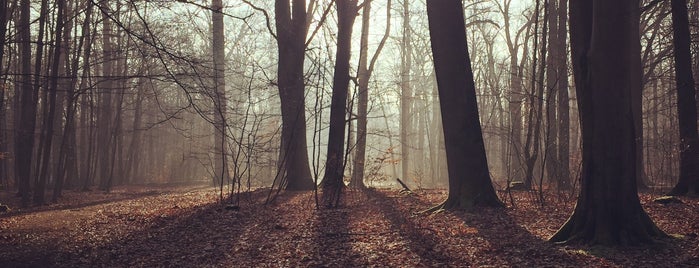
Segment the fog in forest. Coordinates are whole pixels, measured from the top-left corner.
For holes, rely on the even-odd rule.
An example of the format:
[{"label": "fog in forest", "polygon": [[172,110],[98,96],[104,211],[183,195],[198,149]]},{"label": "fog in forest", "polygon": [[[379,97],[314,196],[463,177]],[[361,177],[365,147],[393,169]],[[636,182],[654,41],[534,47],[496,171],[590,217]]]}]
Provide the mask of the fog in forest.
[{"label": "fog in forest", "polygon": [[0,267],[699,267],[699,224],[699,139],[696,90],[699,73],[699,0],[474,0],[156,0],[0,0]]},{"label": "fog in forest", "polygon": [[[289,175],[320,184],[326,171],[331,113],[339,27],[338,10],[331,1],[308,1],[301,33],[290,29],[300,21],[292,4],[286,17],[277,15],[272,1],[223,1],[220,14],[217,5],[204,1],[67,1],[31,2],[29,36],[32,41],[30,47],[21,47],[19,2],[8,1],[3,21],[2,94],[0,184],[3,189],[19,187],[21,178],[17,173],[17,141],[25,107],[20,93],[35,91],[33,148],[29,153],[30,187],[74,189],[109,189],[115,185],[188,182],[212,183],[231,192],[260,187],[287,187]],[[533,1],[466,1],[463,11],[489,172],[496,189],[503,189],[513,182],[570,189],[577,187],[581,164],[581,134],[567,35],[566,10]],[[357,7],[350,35],[349,80],[346,94],[341,165],[346,185],[361,168],[359,181],[368,186],[400,187],[395,179],[400,178],[410,188],[444,188],[448,186],[445,147],[425,5],[424,1],[389,1],[369,1]],[[641,16],[642,75],[642,143],[638,144],[642,166],[639,182],[644,186],[670,187],[676,183],[679,145],[672,45],[672,31],[669,5],[647,1]],[[302,68],[280,64],[280,44],[289,41],[284,50],[303,45]],[[24,49],[30,52],[32,74],[24,74],[21,63]],[[288,124],[288,145],[284,145],[283,125]],[[303,81],[279,72],[282,67],[286,73],[298,73]],[[293,91],[284,87],[301,87],[300,93],[279,93]],[[696,38],[691,49],[696,56]]]}]

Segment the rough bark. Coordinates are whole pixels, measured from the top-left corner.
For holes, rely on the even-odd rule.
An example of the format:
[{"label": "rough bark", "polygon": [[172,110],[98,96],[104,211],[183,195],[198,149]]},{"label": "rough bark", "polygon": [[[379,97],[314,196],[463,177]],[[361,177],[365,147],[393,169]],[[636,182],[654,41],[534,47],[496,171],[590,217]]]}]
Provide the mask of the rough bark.
[{"label": "rough bark", "polygon": [[673,40],[676,84],[677,92],[677,105],[680,145],[679,152],[680,150],[679,178],[678,182],[669,194],[674,195],[699,194],[699,140],[697,126],[697,106],[695,85],[695,81],[692,72],[692,56],[690,50],[690,45],[691,41],[690,37],[688,13],[686,0],[671,0],[671,7],[673,30]]},{"label": "rough bark", "polygon": [[427,1],[427,9],[432,50],[436,75],[437,79],[446,149],[449,178],[449,193],[446,201],[431,210],[460,208],[467,209],[476,206],[501,206],[493,187],[489,173],[476,99],[476,93],[466,39],[462,1],[458,0],[433,1]]},{"label": "rough bark", "polygon": [[581,189],[574,212],[568,220],[549,240],[555,242],[578,242],[611,246],[646,243],[665,236],[657,227],[641,207],[636,188],[636,164],[635,124],[639,123],[635,119],[630,98],[633,90],[640,90],[641,82],[640,40],[638,30],[639,16],[638,1],[573,0],[570,4],[571,32],[571,46],[577,95],[581,121],[583,141],[583,160],[581,174]]},{"label": "rough bark", "polygon": [[36,121],[36,117],[37,97],[32,86],[31,55],[30,24],[30,0],[20,0],[19,24],[17,25],[19,49],[19,60],[21,73],[18,78],[21,84],[20,111],[18,127],[15,139],[15,151],[16,153],[15,168],[19,183],[19,193],[21,197],[22,206],[28,206],[30,201],[30,194],[31,166],[34,143],[34,132]]},{"label": "rough bark", "polygon": [[278,67],[278,85],[281,103],[282,123],[281,147],[279,161],[281,171],[277,173],[282,177],[276,179],[288,190],[310,190],[314,188],[309,164],[306,135],[305,97],[304,99],[305,84],[303,72],[304,68],[307,28],[306,0],[292,0],[293,8],[288,0],[275,0],[275,16],[279,54]]},{"label": "rough bark", "polygon": [[329,207],[336,207],[339,205],[340,195],[344,185],[343,179],[344,175],[344,150],[346,119],[346,110],[347,96],[350,78],[349,69],[350,62],[352,28],[356,17],[357,8],[357,4],[356,0],[336,0],[335,4],[337,9],[338,19],[337,47],[336,52],[331,105],[326,164],[324,177],[322,181],[324,206]]}]

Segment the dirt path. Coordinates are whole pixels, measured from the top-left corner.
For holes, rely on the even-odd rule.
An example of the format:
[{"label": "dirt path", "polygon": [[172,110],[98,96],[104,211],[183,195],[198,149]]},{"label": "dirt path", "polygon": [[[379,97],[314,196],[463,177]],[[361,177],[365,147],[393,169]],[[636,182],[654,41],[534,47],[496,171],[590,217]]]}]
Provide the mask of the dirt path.
[{"label": "dirt path", "polygon": [[685,238],[657,246],[617,250],[553,245],[545,241],[566,218],[572,207],[571,203],[551,203],[541,209],[534,204],[532,195],[525,193],[515,194],[517,208],[493,209],[476,213],[446,212],[430,215],[413,214],[444,199],[444,191],[419,192],[415,195],[406,195],[393,191],[346,192],[343,208],[333,210],[315,210],[313,192],[285,192],[269,205],[262,204],[268,191],[258,191],[242,196],[241,208],[229,210],[218,204],[218,193],[214,188],[176,187],[171,189],[143,190],[123,189],[106,195],[101,193],[68,193],[62,205],[42,207],[35,211],[15,211],[0,216],[0,267],[283,267],[386,267],[557,266],[637,266],[673,267],[699,265],[699,250],[696,235],[699,231],[699,200],[684,198],[685,204],[659,205],[649,201],[652,196],[643,196],[645,207],[663,229],[671,233],[685,234]]}]

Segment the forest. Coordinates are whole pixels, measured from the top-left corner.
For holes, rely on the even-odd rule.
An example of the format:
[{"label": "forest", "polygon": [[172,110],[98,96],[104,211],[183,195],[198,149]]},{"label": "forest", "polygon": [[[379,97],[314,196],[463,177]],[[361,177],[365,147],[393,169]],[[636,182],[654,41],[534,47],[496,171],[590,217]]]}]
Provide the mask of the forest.
[{"label": "forest", "polygon": [[699,0],[160,0],[0,0],[0,267],[612,267],[699,267],[699,143],[697,90],[699,73]]}]

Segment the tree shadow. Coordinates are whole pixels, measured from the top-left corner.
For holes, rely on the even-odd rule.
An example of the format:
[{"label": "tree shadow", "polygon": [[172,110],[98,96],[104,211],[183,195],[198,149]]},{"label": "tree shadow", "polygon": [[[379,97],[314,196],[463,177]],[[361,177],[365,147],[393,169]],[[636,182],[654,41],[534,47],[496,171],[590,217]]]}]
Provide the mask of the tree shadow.
[{"label": "tree shadow", "polygon": [[503,263],[509,266],[521,267],[580,266],[580,262],[575,257],[554,244],[534,235],[528,230],[518,224],[514,218],[508,214],[508,210],[504,208],[481,208],[475,213],[463,211],[450,211],[446,212],[460,219],[466,226],[477,229],[477,236],[487,242],[488,247],[482,249],[482,253],[486,255],[490,258],[489,262]]},{"label": "tree shadow", "polygon": [[312,257],[302,260],[303,265],[315,266],[344,267],[356,267],[361,266],[358,262],[357,254],[352,251],[351,243],[353,239],[353,235],[349,229],[349,223],[350,219],[349,214],[351,209],[345,205],[341,205],[340,207],[332,209],[319,209],[314,211],[315,220],[313,228],[313,244],[314,248]]},{"label": "tree shadow", "polygon": [[[105,236],[93,241],[81,241],[66,247],[62,245],[45,245],[39,248],[23,244],[24,250],[0,261],[4,267],[173,267],[214,266],[231,258],[233,246],[241,235],[251,224],[252,214],[262,207],[260,201],[253,204],[243,205],[236,210],[227,210],[221,203],[213,202],[178,211],[170,215],[157,217],[147,220],[124,220],[116,225],[137,225],[136,230],[129,232],[123,237],[112,235],[110,229],[102,230],[102,225],[91,225],[89,230],[85,230],[85,236]],[[258,200],[263,199],[263,190],[254,193]],[[116,221],[121,219],[109,219]]]},{"label": "tree shadow", "polygon": [[[450,256],[436,250],[438,246],[440,238],[431,229],[417,226],[414,221],[410,219],[411,215],[407,215],[398,209],[397,197],[389,197],[386,193],[372,189],[368,189],[367,194],[378,207],[380,211],[390,223],[390,229],[398,232],[400,236],[408,240],[407,245],[411,251],[420,257],[417,266],[425,267],[442,266],[453,264],[455,260]],[[459,266],[469,266],[469,264],[461,262]],[[406,197],[412,199],[413,197]]]}]

